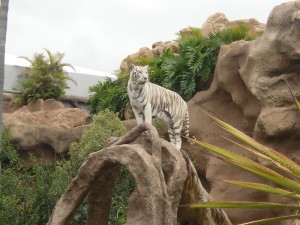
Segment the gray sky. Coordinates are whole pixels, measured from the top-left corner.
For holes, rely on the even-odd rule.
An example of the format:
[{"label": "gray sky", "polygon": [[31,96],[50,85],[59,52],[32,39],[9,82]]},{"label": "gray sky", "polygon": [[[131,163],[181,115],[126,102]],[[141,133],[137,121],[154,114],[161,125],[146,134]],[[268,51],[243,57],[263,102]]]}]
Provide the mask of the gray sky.
[{"label": "gray sky", "polygon": [[44,52],[43,48],[48,48],[52,53],[57,51],[65,53],[64,62],[74,65],[111,73],[119,68],[121,61],[128,55],[136,52],[142,47],[150,47],[155,41],[167,41],[176,39],[178,31],[186,27],[201,27],[208,17],[217,12],[223,12],[229,20],[255,18],[261,22],[266,23],[269,14],[275,6],[288,1],[279,0],[183,0],[92,0],[10,0],[8,22],[6,52],[18,56],[26,56],[30,57],[36,52]]}]

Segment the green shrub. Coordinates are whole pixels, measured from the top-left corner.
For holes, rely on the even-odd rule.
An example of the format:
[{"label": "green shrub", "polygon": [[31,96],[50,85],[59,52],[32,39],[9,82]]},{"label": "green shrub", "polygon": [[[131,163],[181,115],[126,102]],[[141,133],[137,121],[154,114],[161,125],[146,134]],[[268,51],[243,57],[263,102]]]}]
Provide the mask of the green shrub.
[{"label": "green shrub", "polygon": [[8,131],[4,130],[2,134],[1,143],[1,164],[2,168],[0,176],[1,189],[0,202],[0,224],[15,225],[34,225],[45,224],[49,217],[55,200],[49,195],[47,195],[48,188],[53,178],[52,175],[54,167],[46,166],[42,167],[33,157],[30,163],[32,163],[31,167],[26,167],[22,161],[18,157],[17,151],[16,151],[11,143],[10,138],[11,137]]},{"label": "green shrub", "polygon": [[[0,202],[0,224],[13,225],[35,225],[46,224],[56,203],[68,186],[71,181],[76,175],[79,168],[89,153],[102,149],[106,142],[107,138],[113,136],[117,137],[122,135],[126,132],[125,128],[114,113],[105,110],[95,117],[91,129],[85,132],[81,139],[77,142],[72,144],[70,148],[70,159],[61,161],[54,165],[43,165],[35,158],[31,156],[30,166],[26,163],[22,162],[10,141],[10,134],[6,131],[3,132],[0,144],[1,149],[0,156],[2,170],[0,176],[1,189]],[[115,190],[111,212],[110,221],[111,224],[121,224],[126,220],[127,210],[127,199],[134,187],[134,181],[130,174],[126,169],[122,169],[120,179]],[[75,225],[86,224],[87,198],[79,208],[70,224]]]},{"label": "green shrub", "polygon": [[128,101],[127,92],[127,88],[128,76],[123,76],[113,82],[111,78],[107,78],[104,82],[100,82],[94,86],[88,87],[91,94],[88,103],[90,113],[95,114],[109,108],[110,111],[117,112],[122,119],[124,110]]},{"label": "green shrub", "polygon": [[106,109],[97,115],[93,119],[93,123],[91,129],[90,129],[84,133],[79,142],[72,143],[70,147],[70,155],[72,164],[73,163],[78,161],[80,165],[89,153],[102,149],[106,143],[107,138],[113,136],[117,137],[121,136],[126,133],[126,129],[117,117],[115,113],[110,112],[110,111]]},{"label": "green shrub", "polygon": [[58,52],[53,55],[47,48],[45,50],[47,54],[48,58],[45,57],[43,53],[38,53],[34,54],[33,58],[23,57],[19,57],[25,59],[31,63],[30,67],[26,68],[24,75],[23,73],[24,78],[19,83],[20,88],[13,88],[17,91],[22,93],[15,96],[15,101],[21,105],[25,105],[31,101],[37,99],[44,99],[44,100],[52,98],[57,99],[65,94],[65,91],[68,87],[67,80],[71,80],[75,83],[62,68],[66,67],[70,67],[74,69],[71,64],[63,63],[61,62],[64,56],[64,54]]},{"label": "green shrub", "polygon": [[[215,69],[217,59],[220,48],[222,45],[231,43],[238,40],[254,40],[259,34],[253,35],[249,35],[249,28],[243,24],[237,27],[223,30],[219,32],[212,34],[204,38],[200,31],[195,29],[191,29],[191,33],[187,35],[183,34],[179,34],[179,45],[178,50],[179,54],[176,54],[170,49],[165,50],[159,57],[153,59],[141,58],[135,59],[134,62],[137,65],[149,65],[150,81],[157,84],[174,91],[181,95],[186,101],[190,100],[197,91],[204,90],[208,88]],[[126,91],[129,72],[124,70],[118,77],[116,81],[107,80],[90,88],[91,94],[89,104],[90,112],[95,113],[107,108],[116,112],[121,112],[119,115],[122,120],[124,108],[128,105],[127,89]]]},{"label": "green shrub", "polygon": [[196,92],[208,88],[209,82],[214,72],[220,48],[222,45],[229,44],[235,41],[244,39],[245,40],[253,40],[256,36],[249,35],[249,29],[246,25],[241,25],[234,28],[225,29],[216,33],[211,34],[207,37],[203,37],[200,30],[191,28],[191,32],[187,34],[183,33],[179,35],[179,49],[178,47],[179,54],[174,54],[172,50],[168,50],[162,54],[161,58],[155,66],[161,69],[155,73],[159,73],[161,85],[178,93],[186,100],[191,99]]}]

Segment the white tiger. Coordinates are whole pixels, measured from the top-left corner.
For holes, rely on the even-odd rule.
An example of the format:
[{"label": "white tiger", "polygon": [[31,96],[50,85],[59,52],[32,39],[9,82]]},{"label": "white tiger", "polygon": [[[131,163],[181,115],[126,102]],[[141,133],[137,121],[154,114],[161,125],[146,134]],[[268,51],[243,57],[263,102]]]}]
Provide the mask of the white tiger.
[{"label": "white tiger", "polygon": [[180,95],[172,91],[150,82],[148,74],[148,66],[136,66],[132,64],[129,66],[130,72],[130,78],[128,82],[127,89],[128,94],[131,106],[135,116],[137,124],[142,124],[145,122],[152,124],[152,117],[156,116],[161,118],[166,121],[168,128],[168,132],[171,144],[175,145],[176,149],[180,150],[182,142],[181,137],[181,131],[184,131],[184,136],[189,136],[189,117],[187,103],[182,99]]}]

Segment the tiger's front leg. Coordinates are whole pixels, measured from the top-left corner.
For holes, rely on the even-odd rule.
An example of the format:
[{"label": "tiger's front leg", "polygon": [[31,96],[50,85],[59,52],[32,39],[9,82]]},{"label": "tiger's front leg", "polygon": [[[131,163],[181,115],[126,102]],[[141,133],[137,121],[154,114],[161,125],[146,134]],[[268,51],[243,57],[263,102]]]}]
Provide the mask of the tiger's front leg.
[{"label": "tiger's front leg", "polygon": [[[147,103],[144,108],[143,114],[144,116],[144,122],[147,123],[152,124],[152,113],[151,104],[149,103]],[[149,135],[148,131],[144,131],[142,135],[146,137],[150,136]]]},{"label": "tiger's front leg", "polygon": [[149,104],[148,102],[145,106],[144,110],[145,122],[150,123],[148,124],[152,124],[152,110],[150,102]]},{"label": "tiger's front leg", "polygon": [[144,116],[143,112],[139,110],[134,106],[132,106],[132,109],[136,119],[137,124],[139,125],[144,123]]}]

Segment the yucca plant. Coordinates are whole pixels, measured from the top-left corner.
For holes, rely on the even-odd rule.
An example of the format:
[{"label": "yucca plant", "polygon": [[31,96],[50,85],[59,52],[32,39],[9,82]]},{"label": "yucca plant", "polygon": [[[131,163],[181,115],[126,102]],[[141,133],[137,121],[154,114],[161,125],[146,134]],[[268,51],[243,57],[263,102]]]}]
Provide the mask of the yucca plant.
[{"label": "yucca plant", "polygon": [[[268,185],[261,183],[225,180],[227,183],[268,193],[295,200],[295,202],[299,202],[300,198],[300,165],[284,155],[261,144],[256,141],[242,132],[221,120],[208,114],[208,115],[216,124],[219,127],[238,139],[241,143],[228,139],[228,140],[237,145],[243,150],[268,163],[268,165],[272,165],[276,169],[272,169],[246,157],[216,146],[200,141],[189,139],[191,141],[201,146],[210,151],[222,156],[225,161],[235,166],[252,173],[262,178],[275,184],[280,187]],[[249,225],[257,225],[277,222],[283,220],[300,219],[300,215],[298,211],[300,208],[299,204],[295,205],[290,205],[266,202],[207,202],[202,204],[191,204],[189,207],[195,208],[199,207],[204,208],[251,208],[260,209],[264,208],[273,209],[286,209],[295,210],[295,213],[290,215],[263,219],[242,224]],[[291,94],[300,113],[300,106],[299,102],[291,91]]]},{"label": "yucca plant", "polygon": [[46,58],[43,53],[35,53],[32,58],[22,56],[20,57],[30,62],[30,67],[26,68],[24,75],[24,79],[19,82],[20,88],[13,88],[17,91],[22,93],[16,96],[15,101],[21,105],[24,105],[36,99],[44,99],[44,100],[52,98],[57,99],[65,94],[65,91],[68,87],[67,80],[72,80],[76,85],[76,83],[72,78],[68,76],[68,72],[64,71],[64,67],[69,67],[76,71],[71,64],[61,62],[65,54],[59,52],[52,54],[48,49],[44,49],[47,54]]},{"label": "yucca plant", "polygon": [[292,91],[289,85],[288,84],[288,88],[290,92],[296,106],[299,113],[300,113],[300,103],[295,96]]}]

